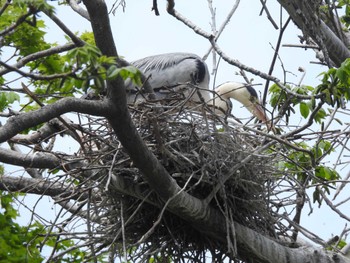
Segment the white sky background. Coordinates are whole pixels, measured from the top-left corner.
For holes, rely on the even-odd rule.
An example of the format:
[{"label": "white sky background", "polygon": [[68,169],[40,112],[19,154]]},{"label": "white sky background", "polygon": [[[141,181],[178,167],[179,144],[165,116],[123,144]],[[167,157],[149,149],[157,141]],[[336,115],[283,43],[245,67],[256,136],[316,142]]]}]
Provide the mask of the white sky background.
[{"label": "white sky background", "polygon": [[[191,52],[203,56],[210,46],[209,41],[197,35],[183,24],[168,14],[165,9],[166,1],[158,1],[160,16],[155,16],[154,12],[151,13],[152,1],[126,0],[126,8],[124,13],[120,6],[115,15],[110,15],[112,28],[119,55],[130,61],[151,55],[170,52]],[[224,52],[244,64],[267,73],[275,50],[270,45],[275,46],[279,34],[279,30],[274,29],[264,13],[259,17],[261,6],[260,1],[246,1],[242,0],[236,12],[218,41],[221,48]],[[305,68],[307,73],[302,84],[318,85],[317,75],[327,69],[322,66],[308,63],[312,61],[316,61],[314,52],[295,48],[282,48],[279,53],[286,70],[294,73],[286,75],[288,82],[298,83],[302,75],[298,70],[298,66]],[[332,234],[340,234],[345,224],[334,212],[330,212],[324,204],[322,210],[315,208],[314,213],[309,216],[305,215],[310,211],[306,206],[301,224],[324,239],[330,238]],[[203,0],[177,0],[175,8],[193,22],[206,31],[211,32],[211,15],[209,11],[207,1]],[[73,32],[91,31],[89,22],[80,17],[66,6],[58,6],[55,13]],[[243,78],[234,73],[240,70],[228,64],[222,60],[217,75],[216,85],[229,80],[244,82]],[[213,4],[216,8],[216,24],[218,29],[232,7],[235,1],[214,1]],[[291,22],[284,35],[282,44],[300,44],[297,35],[302,35]],[[53,23],[48,21],[48,41],[53,42],[64,43],[65,41],[61,31]],[[280,10],[277,1],[266,1],[274,21],[279,25]],[[262,93],[265,81],[248,73],[248,77],[254,79],[253,84],[263,84],[256,87],[258,93]],[[46,211],[53,206],[44,197],[44,202],[39,203],[37,212]],[[234,103],[234,115],[237,110],[239,116],[250,116],[249,112]],[[275,67],[274,76],[283,79],[281,64],[278,60]],[[210,72],[212,68],[211,57],[209,57],[208,65]],[[287,18],[287,14],[283,14],[283,23]],[[56,6],[56,2],[48,2],[48,3]],[[211,76],[211,85],[213,85],[213,76]],[[47,20],[44,14],[41,19]],[[110,5],[115,1],[109,0]]]}]

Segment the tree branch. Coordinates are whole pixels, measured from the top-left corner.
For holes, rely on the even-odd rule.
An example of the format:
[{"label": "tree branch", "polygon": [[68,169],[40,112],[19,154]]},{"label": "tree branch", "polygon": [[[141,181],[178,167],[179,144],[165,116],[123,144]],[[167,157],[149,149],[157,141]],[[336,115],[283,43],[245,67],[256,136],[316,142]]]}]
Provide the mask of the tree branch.
[{"label": "tree branch", "polygon": [[3,36],[8,34],[15,31],[13,30],[26,20],[26,18],[30,16],[36,12],[32,9],[31,8],[28,12],[17,19],[17,21],[10,26],[1,31],[0,32],[0,36]]},{"label": "tree branch", "polygon": [[[18,62],[10,67],[18,69],[24,66],[28,62],[36,60],[36,59],[46,57],[55,54],[67,51],[72,49],[76,47],[76,44],[72,43],[69,43],[62,46],[58,46],[45,50],[34,53],[31,54],[17,61]],[[0,76],[12,71],[12,70],[8,68],[3,68],[5,69],[0,70]]]},{"label": "tree branch", "polygon": [[214,39],[214,37],[212,34],[208,33],[194,24],[189,20],[174,9],[175,5],[175,1],[173,0],[168,0],[167,8],[167,12],[171,15],[173,16],[180,21],[193,30],[193,31],[207,39]]},{"label": "tree branch", "polygon": [[336,66],[340,66],[340,65],[345,59],[350,57],[350,51],[346,46],[337,36],[320,18],[318,14],[319,12],[319,1],[290,0],[277,0],[282,6],[289,14],[292,18],[295,24],[301,29],[305,36],[311,37],[319,46],[323,52],[328,64],[327,57],[329,57]]},{"label": "tree branch", "polygon": [[47,179],[30,178],[24,177],[4,176],[0,176],[0,190],[7,191],[25,193],[41,195],[45,195],[47,196],[61,198],[68,197],[68,195],[70,199],[87,199],[88,197],[87,193],[83,194],[78,191],[70,186],[66,185],[61,182],[53,182]]},{"label": "tree branch", "polygon": [[108,116],[110,113],[109,107],[110,108],[108,100],[96,101],[90,101],[81,99],[73,98],[64,98],[52,104],[43,107],[38,110],[17,115],[10,118],[8,120],[0,129],[0,142],[5,142],[24,130],[35,126],[48,121],[65,113],[70,112],[76,112],[89,114],[95,116]]},{"label": "tree branch", "polygon": [[48,153],[34,152],[36,153],[30,154],[24,154],[8,149],[0,148],[0,161],[4,163],[15,165],[19,166],[26,167],[45,168],[52,169],[59,167],[62,163],[60,159],[56,156],[52,154]]},{"label": "tree branch", "polygon": [[85,42],[78,37],[63,23],[62,22],[59,18],[55,16],[53,12],[50,12],[46,10],[43,10],[44,13],[54,22],[55,22],[58,27],[61,28],[62,31],[66,33],[75,44],[80,47],[85,45]]},{"label": "tree branch", "polygon": [[68,4],[70,5],[72,9],[84,18],[90,21],[90,18],[88,12],[79,5],[78,1],[74,0],[67,0]]},{"label": "tree branch", "polygon": [[28,73],[9,65],[1,61],[0,60],[0,65],[1,65],[7,69],[9,71],[13,71],[25,77],[28,77],[34,80],[51,80],[60,78],[64,78],[70,76],[71,76],[75,73],[73,72],[69,72],[57,74],[47,75],[41,75]]}]

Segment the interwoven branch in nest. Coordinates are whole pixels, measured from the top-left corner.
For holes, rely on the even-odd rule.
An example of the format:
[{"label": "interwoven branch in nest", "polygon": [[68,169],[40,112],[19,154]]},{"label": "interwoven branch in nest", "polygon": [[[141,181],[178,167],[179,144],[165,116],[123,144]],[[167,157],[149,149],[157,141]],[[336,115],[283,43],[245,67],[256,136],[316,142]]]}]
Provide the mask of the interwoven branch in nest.
[{"label": "interwoven branch in nest", "polygon": [[[274,223],[269,206],[267,183],[275,172],[272,164],[273,156],[260,151],[264,148],[264,139],[252,133],[243,132],[242,126],[236,127],[222,117],[215,114],[201,106],[195,105],[196,111],[184,104],[163,107],[158,104],[149,104],[145,103],[130,109],[135,124],[144,141],[184,191],[198,198],[207,200],[210,205],[222,212],[222,216],[226,218],[228,226],[238,222],[266,235],[274,235]],[[216,248],[216,242],[207,238],[199,233],[188,223],[175,215],[168,212],[161,213],[163,204],[148,186],[141,173],[134,166],[132,161],[106,123],[100,120],[96,120],[95,130],[98,125],[98,134],[91,132],[88,141],[95,142],[92,158],[94,163],[100,165],[99,175],[104,178],[103,191],[107,183],[109,190],[107,194],[109,208],[105,215],[108,232],[104,238],[104,242],[111,243],[122,240],[131,247],[136,244],[139,249],[134,253],[134,257],[142,257],[163,251],[171,251],[173,258],[191,250],[191,255],[203,255],[204,251]],[[152,228],[145,241],[140,244],[140,238]],[[122,187],[118,185],[122,181]],[[123,238],[121,228],[124,233]]]}]

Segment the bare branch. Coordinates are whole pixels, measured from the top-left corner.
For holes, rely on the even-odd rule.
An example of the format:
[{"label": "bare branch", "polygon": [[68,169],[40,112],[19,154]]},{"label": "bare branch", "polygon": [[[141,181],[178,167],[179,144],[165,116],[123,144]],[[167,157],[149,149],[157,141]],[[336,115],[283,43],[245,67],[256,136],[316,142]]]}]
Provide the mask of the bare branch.
[{"label": "bare branch", "polygon": [[79,38],[67,27],[66,26],[62,21],[51,12],[47,11],[48,10],[43,10],[44,13],[54,22],[60,27],[62,31],[66,33],[76,45],[80,47],[84,45],[86,43]]},{"label": "bare branch", "polygon": [[84,18],[90,21],[90,18],[88,13],[87,10],[83,9],[79,4],[77,0],[67,0],[68,4],[70,5],[72,9]]},{"label": "bare branch", "polygon": [[64,98],[54,103],[49,105],[48,105],[36,111],[29,112],[20,114],[16,116],[9,118],[5,125],[0,128],[0,142],[4,142],[10,139],[17,134],[22,131],[29,128],[48,121],[59,116],[63,114],[71,111],[90,114],[96,116],[108,116],[110,113],[108,104],[110,103],[106,100],[100,101],[89,101],[81,99],[73,98]]},{"label": "bare branch", "polygon": [[43,179],[22,177],[6,176],[2,176],[0,179],[0,190],[7,191],[15,192],[26,193],[41,195],[47,195],[47,196],[63,198],[68,195],[71,199],[77,198],[86,199],[88,195],[83,196],[72,187],[65,184],[61,182],[53,182],[47,179]]},{"label": "bare branch", "polygon": [[[58,46],[45,50],[34,53],[31,54],[18,60],[16,64],[12,65],[11,64],[11,68],[15,68],[18,69],[22,67],[27,63],[34,60],[52,55],[70,50],[76,47],[76,44],[72,43],[69,43],[62,46]],[[11,70],[7,68],[0,70],[0,76],[1,76],[9,72],[11,72]]]},{"label": "bare branch", "polygon": [[1,148],[0,149],[0,161],[4,163],[15,165],[19,166],[26,167],[45,168],[52,169],[59,167],[62,164],[60,158],[54,155],[49,153],[45,153],[37,152],[30,154],[23,154],[12,150]]},{"label": "bare branch", "polygon": [[[232,8],[228,14],[226,18],[221,25],[218,31],[216,32],[215,37],[215,41],[217,41],[227,25],[228,25],[230,20],[238,7],[240,2],[240,0],[236,0],[236,1]],[[203,60],[206,60],[213,48],[212,45],[203,57]]]},{"label": "bare branch", "polygon": [[168,0],[167,11],[169,14],[173,16],[180,21],[190,28],[198,34],[206,38],[207,39],[214,39],[214,37],[212,34],[208,33],[194,24],[189,20],[174,9],[175,5],[175,4],[174,0]]},{"label": "bare branch", "polygon": [[[278,55],[279,50],[281,45],[283,35],[291,19],[289,17],[282,27],[280,31],[278,39],[276,45],[274,55],[272,59],[268,74],[271,75],[272,75],[274,68]],[[266,106],[266,101],[268,92],[269,84],[269,80],[266,81],[264,92],[263,95],[262,105]]]},{"label": "bare branch", "polygon": [[9,65],[1,61],[0,60],[0,65],[1,65],[7,69],[9,71],[13,71],[25,77],[28,77],[34,80],[51,80],[61,78],[63,78],[74,75],[74,72],[69,72],[57,74],[47,75],[40,75],[28,73]]}]

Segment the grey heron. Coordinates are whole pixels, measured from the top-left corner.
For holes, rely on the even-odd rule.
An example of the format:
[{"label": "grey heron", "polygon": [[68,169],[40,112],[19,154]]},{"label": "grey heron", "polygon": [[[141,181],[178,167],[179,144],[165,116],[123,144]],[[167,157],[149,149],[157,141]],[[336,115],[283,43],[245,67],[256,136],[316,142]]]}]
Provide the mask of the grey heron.
[{"label": "grey heron", "polygon": [[[209,88],[209,81],[210,77],[207,65],[199,56],[189,53],[167,53],[148,57],[130,63],[136,67],[146,76],[158,99],[162,99],[167,98],[172,92],[182,92],[185,98],[192,94],[191,101],[198,102],[204,101],[209,105],[215,106],[215,112],[229,114],[231,109],[231,98],[236,100],[243,104],[253,115],[266,124],[268,119],[263,108],[259,103],[257,92],[250,86],[235,82],[227,82],[220,85],[216,88],[213,98],[211,98]],[[126,83],[128,95],[128,102],[131,103],[137,100],[138,94],[140,87],[135,86],[130,81]],[[189,83],[195,84],[198,88],[199,96],[196,92],[192,93],[194,85],[189,85]]]},{"label": "grey heron", "polygon": [[[189,53],[176,53],[168,53],[146,57],[130,63],[137,68],[146,76],[149,83],[155,92],[157,99],[164,99],[169,98],[174,95],[183,95],[184,98],[188,98],[191,94],[191,101],[198,102],[202,99],[207,102],[210,98],[209,85],[209,73],[206,63],[197,55]],[[130,80],[125,83],[128,94],[128,102],[132,103],[138,100],[140,97],[139,89],[142,87],[135,86]],[[200,92],[200,97],[195,90],[190,88],[190,83],[194,84]]]}]

